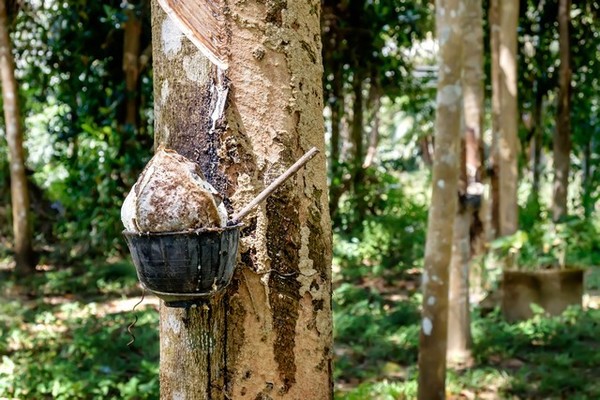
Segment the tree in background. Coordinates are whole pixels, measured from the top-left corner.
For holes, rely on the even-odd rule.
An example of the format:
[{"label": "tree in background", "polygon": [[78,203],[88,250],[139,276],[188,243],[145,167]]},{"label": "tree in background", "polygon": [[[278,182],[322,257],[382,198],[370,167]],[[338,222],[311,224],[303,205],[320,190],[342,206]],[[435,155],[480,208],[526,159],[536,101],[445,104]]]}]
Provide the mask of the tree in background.
[{"label": "tree in background", "polygon": [[571,119],[573,154],[580,159],[581,163],[574,162],[570,166],[571,174],[581,171],[581,204],[586,218],[592,217],[596,202],[600,197],[599,185],[600,179],[599,157],[600,152],[599,127],[599,103],[596,96],[600,91],[598,77],[600,73],[600,65],[598,53],[598,47],[595,39],[600,28],[600,6],[597,2],[575,3],[571,12],[578,13],[579,17],[570,19],[570,44],[573,79],[571,100],[572,104]]},{"label": "tree in background", "polygon": [[143,18],[147,7],[146,0],[142,0],[138,2],[123,2],[124,12],[126,19],[124,23],[123,36],[123,70],[125,77],[125,110],[123,119],[125,128],[134,129],[136,132],[140,127],[140,100],[141,94],[140,85],[140,76],[148,65],[151,55],[151,45],[142,50],[143,34]]},{"label": "tree in background", "polygon": [[465,2],[464,23],[463,73],[462,78],[464,105],[464,128],[461,142],[460,173],[458,193],[459,208],[454,223],[454,243],[450,268],[448,346],[447,348],[449,360],[466,361],[470,356],[472,342],[470,324],[469,279],[469,264],[475,248],[481,247],[481,239],[482,228],[479,212],[482,196],[482,141],[484,106],[484,83],[483,8],[481,0],[470,0]]},{"label": "tree in background", "polygon": [[571,4],[571,0],[559,0],[558,18],[559,28],[559,54],[560,60],[558,102],[556,121],[556,126],[553,143],[554,167],[554,190],[552,210],[553,220],[558,221],[568,213],[567,199],[569,178],[571,147],[571,79],[572,75],[571,68],[570,35],[569,31]]},{"label": "tree in background", "polygon": [[[328,399],[332,397],[331,244],[331,227],[328,215],[325,157],[320,156],[280,189],[247,218],[240,245],[241,257],[233,282],[223,297],[214,299],[199,307],[182,310],[161,307],[161,398],[173,398],[182,395],[189,399],[269,398]],[[322,73],[319,2],[304,0],[295,2],[243,3],[229,4],[228,14],[231,18],[229,45],[230,58],[226,76],[187,40],[155,0],[152,7],[155,93],[156,143],[174,149],[200,165],[207,179],[224,195],[230,210],[238,210],[313,145],[324,151],[322,108]],[[217,7],[216,12],[223,16],[224,9]]]},{"label": "tree in background", "polygon": [[490,57],[491,71],[490,76],[492,90],[491,97],[491,121],[492,139],[490,147],[489,163],[488,174],[490,178],[490,200],[491,206],[489,210],[488,238],[496,238],[500,233],[500,195],[499,178],[500,174],[499,169],[500,162],[499,143],[501,132],[501,89],[502,75],[500,67],[500,0],[490,0],[489,6],[488,17],[490,45]]},{"label": "tree in background", "polygon": [[2,88],[6,138],[8,144],[11,187],[11,194],[14,249],[17,273],[24,275],[32,273],[35,269],[35,258],[32,245],[32,233],[30,209],[30,202],[27,178],[25,168],[25,155],[23,147],[23,141],[24,133],[19,102],[19,94],[17,82],[15,76],[15,63],[13,58],[11,40],[9,34],[9,22],[7,6],[7,0],[2,0],[0,4],[0,72]]},{"label": "tree in background", "polygon": [[501,74],[500,91],[500,136],[498,141],[499,201],[499,232],[502,236],[512,234],[518,230],[518,213],[517,192],[519,179],[518,166],[518,158],[520,145],[518,138],[518,129],[519,115],[517,97],[517,38],[519,10],[519,0],[506,0],[499,2],[500,11],[499,15],[500,20],[499,65]]},{"label": "tree in background", "polygon": [[[27,2],[16,16],[13,38],[18,75],[23,84],[21,88],[23,117],[27,131],[29,181],[40,190],[30,191],[32,206],[37,212],[33,221],[36,244],[50,245],[61,260],[73,260],[84,254],[88,257],[122,252],[123,248],[118,210],[127,189],[133,184],[148,155],[141,150],[152,145],[151,113],[149,107],[152,101],[151,78],[146,50],[150,42],[149,6],[143,1],[137,2],[72,0],[63,2]],[[52,241],[40,236],[40,231],[49,230]],[[132,125],[135,116],[137,129]]]},{"label": "tree in background", "polygon": [[419,381],[418,398],[424,400],[445,399],[446,349],[448,334],[448,297],[449,265],[452,252],[453,224],[457,209],[458,168],[460,156],[459,145],[463,104],[462,91],[462,64],[463,38],[462,28],[464,23],[462,3],[458,0],[437,0],[436,5],[437,36],[439,41],[439,61],[435,148],[432,183],[432,198],[429,212],[424,267],[422,283],[423,289],[422,317],[419,344]]},{"label": "tree in background", "polygon": [[412,66],[408,56],[402,51],[409,49],[418,41],[424,38],[431,22],[428,1],[358,1],[344,2],[325,0],[323,4],[323,54],[325,74],[325,98],[331,114],[330,127],[331,138],[329,163],[331,172],[330,199],[330,209],[335,220],[341,196],[346,195],[346,203],[350,203],[353,212],[343,224],[350,230],[361,226],[360,222],[372,207],[369,192],[376,184],[368,170],[375,162],[380,133],[379,120],[381,109],[381,98],[386,97],[393,100],[407,94]]}]

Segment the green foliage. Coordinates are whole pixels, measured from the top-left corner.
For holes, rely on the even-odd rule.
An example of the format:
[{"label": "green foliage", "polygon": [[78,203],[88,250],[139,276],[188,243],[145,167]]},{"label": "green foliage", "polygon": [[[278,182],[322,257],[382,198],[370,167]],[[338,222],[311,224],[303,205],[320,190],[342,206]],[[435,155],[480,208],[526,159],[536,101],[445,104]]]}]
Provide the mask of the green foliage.
[{"label": "green foliage", "polygon": [[574,306],[558,317],[547,317],[539,313],[529,320],[513,325],[504,322],[499,313],[494,313],[484,319],[476,320],[473,333],[477,338],[475,352],[480,363],[489,363],[492,358],[517,359],[526,365],[511,372],[512,377],[503,390],[508,394],[530,398],[564,397],[573,398],[597,398],[600,394],[600,387],[592,377],[600,369],[600,358],[596,352],[589,349],[599,347],[597,329],[600,319],[600,310],[592,310],[584,311]]},{"label": "green foliage", "polygon": [[[484,316],[472,313],[475,365],[469,369],[448,370],[447,390],[450,395],[457,395],[463,391],[482,394],[486,393],[489,398],[562,398],[595,399],[600,396],[600,386],[594,377],[600,370],[600,343],[597,332],[600,321],[600,310],[572,307],[557,317],[550,317],[538,312],[532,319],[515,324],[506,323],[498,310]],[[383,330],[387,323],[376,305],[378,297],[366,291],[350,293],[347,287],[341,286],[336,291],[336,340],[338,344],[336,367],[337,386],[336,399],[410,399],[416,397],[417,379],[415,364],[420,320],[415,309],[416,319],[409,318],[396,322],[396,330]],[[364,341],[358,329],[359,324],[367,337],[373,337],[371,332],[377,331],[379,345],[387,349],[386,344],[400,333],[414,330],[414,346],[401,346],[402,356],[382,357],[377,346],[361,346]],[[344,321],[352,312],[356,313],[356,331],[347,336],[349,321]],[[350,388],[347,382],[363,382]],[[416,296],[408,304],[418,304]],[[407,306],[401,303],[396,306],[401,309]],[[375,314],[367,319],[360,316]],[[381,327],[373,328],[378,323]]]},{"label": "green foliage", "polygon": [[[123,2],[115,0],[99,2],[83,0],[71,0],[62,3],[44,2],[24,3],[15,20],[12,34],[26,130],[27,166],[32,184],[40,193],[31,195],[34,208],[36,238],[39,246],[61,244],[55,251],[64,263],[65,258],[73,260],[84,253],[88,257],[122,253],[124,249],[120,236],[121,228],[119,210],[126,193],[150,155],[152,146],[152,85],[150,69],[145,69],[140,77],[138,118],[140,122],[137,129],[125,123],[126,95],[123,67],[124,28],[130,8],[143,24],[141,43],[142,49],[150,44],[149,2]],[[0,155],[0,184],[8,178],[5,159]],[[0,189],[0,197],[8,202],[8,194]],[[0,139],[0,154],[5,154],[5,144]],[[48,231],[52,234],[39,234]]]},{"label": "green foliage", "polygon": [[508,268],[535,269],[554,267],[584,267],[600,264],[600,232],[597,219],[569,217],[558,223],[554,223],[547,220],[541,220],[531,226],[528,231],[519,230],[514,234],[496,239],[490,245],[492,251],[487,258],[500,258]]},{"label": "green foliage", "polygon": [[[111,314],[101,317],[90,316],[94,304],[68,303],[53,310],[44,311],[27,309],[11,321],[6,316],[13,316],[22,305],[14,302],[2,305],[4,317],[0,324],[0,335],[12,348],[2,350],[2,361],[0,365],[0,396],[14,398],[93,399],[118,398],[129,399],[156,399],[158,390],[157,365],[158,353],[156,331],[156,311],[138,311],[139,319],[136,331],[138,343],[146,343],[143,354],[129,350],[126,345],[129,340],[126,328],[134,316],[126,314]],[[57,317],[58,313],[65,313],[69,316],[65,319]],[[88,314],[84,317],[76,317],[80,313]],[[11,349],[18,348],[18,352]]]},{"label": "green foliage", "polygon": [[[121,311],[106,297],[98,298],[98,294],[121,297],[125,293],[131,293],[137,281],[132,275],[133,267],[125,262],[102,265],[89,266],[90,271],[79,275],[70,268],[46,273],[16,285],[5,279],[0,286],[0,380],[0,398],[61,399],[102,399],[113,398],[137,400],[158,398],[158,313],[153,309],[143,308],[136,311]],[[28,292],[28,299],[8,300],[7,295],[14,298],[21,284],[26,284],[35,289]],[[134,330],[136,340],[133,348],[128,348],[127,344],[131,339],[126,327],[134,321],[136,315],[139,319]]]},{"label": "green foliage", "polygon": [[335,398],[337,400],[405,400],[417,398],[417,382],[413,380],[407,383],[393,382],[386,380],[378,382],[366,382],[358,386],[358,387],[347,393],[341,392],[336,393]]},{"label": "green foliage", "polygon": [[339,215],[341,220],[335,235],[335,262],[340,265],[343,276],[366,276],[371,271],[379,276],[390,276],[420,265],[424,250],[427,212],[424,200],[406,195],[402,183],[398,178],[384,172],[371,170],[366,178],[366,201],[368,212],[362,220],[357,213],[357,208],[352,196],[341,206]]},{"label": "green foliage", "polygon": [[121,296],[138,292],[135,286],[138,282],[135,268],[131,263],[123,261],[112,263],[107,263],[87,261],[78,266],[66,267],[48,271],[43,274],[31,276],[20,283],[31,288],[31,294],[37,296],[48,296],[69,294],[81,296],[116,295]]}]

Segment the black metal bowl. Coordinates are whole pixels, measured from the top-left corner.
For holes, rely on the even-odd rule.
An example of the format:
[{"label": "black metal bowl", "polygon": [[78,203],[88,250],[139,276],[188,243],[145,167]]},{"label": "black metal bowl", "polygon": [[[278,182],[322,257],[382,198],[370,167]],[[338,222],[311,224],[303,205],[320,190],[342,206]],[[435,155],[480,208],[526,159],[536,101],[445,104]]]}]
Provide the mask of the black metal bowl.
[{"label": "black metal bowl", "polygon": [[164,300],[168,306],[188,306],[225,288],[230,282],[235,268],[241,225],[236,225],[223,228],[206,229],[187,232],[155,233],[136,233],[125,231],[123,233],[131,253],[138,277],[143,286]]}]

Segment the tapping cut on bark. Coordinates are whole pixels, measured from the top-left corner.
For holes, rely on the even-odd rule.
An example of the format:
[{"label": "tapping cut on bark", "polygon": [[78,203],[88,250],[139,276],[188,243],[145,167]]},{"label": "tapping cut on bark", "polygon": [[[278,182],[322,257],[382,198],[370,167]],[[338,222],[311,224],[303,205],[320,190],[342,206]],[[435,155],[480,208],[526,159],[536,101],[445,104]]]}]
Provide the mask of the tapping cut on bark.
[{"label": "tapping cut on bark", "polygon": [[224,0],[158,0],[158,2],[163,9],[192,43],[214,64],[223,70],[228,69],[227,56],[227,49],[228,35],[224,13],[226,6]]},{"label": "tapping cut on bark", "polygon": [[320,2],[315,0],[289,1],[230,1],[220,14],[226,17],[231,36],[227,36],[227,50],[231,53],[225,83],[220,79],[224,73],[180,32],[172,18],[168,18],[157,0],[152,0],[156,146],[164,145],[198,164],[208,182],[223,195],[229,212],[240,210],[254,198],[258,192],[313,146],[321,152],[291,180],[283,185],[249,214],[240,238],[240,255],[232,281],[223,296],[208,300],[205,305],[185,310],[161,306],[160,393],[162,399],[184,398],[188,400],[265,399],[333,399],[331,369],[332,347],[331,296],[331,230],[327,201],[327,179],[324,153],[321,45],[320,34]]}]

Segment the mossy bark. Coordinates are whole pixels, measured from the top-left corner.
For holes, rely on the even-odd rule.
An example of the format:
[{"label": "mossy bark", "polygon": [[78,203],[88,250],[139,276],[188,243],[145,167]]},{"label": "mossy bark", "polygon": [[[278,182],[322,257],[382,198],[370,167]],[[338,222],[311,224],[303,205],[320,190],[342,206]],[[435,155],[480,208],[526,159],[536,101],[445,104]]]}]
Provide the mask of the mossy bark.
[{"label": "mossy bark", "polygon": [[[186,311],[161,307],[161,398],[170,399],[181,393],[187,399],[327,399],[332,397],[331,356],[331,229],[328,214],[322,111],[322,73],[319,19],[320,5],[318,0],[295,1],[233,2],[226,11],[229,27],[230,59],[226,77],[183,37],[154,0],[153,11],[156,141],[199,163],[206,177],[223,195],[229,211],[239,210],[313,145],[323,152],[246,218],[240,245],[240,257],[233,281],[223,297]],[[227,93],[227,104],[220,119],[216,111]]]}]

